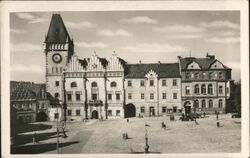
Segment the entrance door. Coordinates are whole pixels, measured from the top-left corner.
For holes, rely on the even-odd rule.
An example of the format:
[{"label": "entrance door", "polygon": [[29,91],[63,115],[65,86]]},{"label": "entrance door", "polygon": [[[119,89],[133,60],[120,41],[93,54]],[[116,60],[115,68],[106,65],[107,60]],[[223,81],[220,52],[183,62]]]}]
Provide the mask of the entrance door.
[{"label": "entrance door", "polygon": [[92,111],[91,119],[98,119],[98,113],[95,109],[94,111]]},{"label": "entrance door", "polygon": [[185,110],[185,115],[192,113],[191,112],[191,105],[190,101],[186,101],[188,102],[185,102],[184,106]]},{"label": "entrance door", "polygon": [[43,110],[41,113],[40,111],[37,115],[37,121],[47,121],[47,116],[45,112]]},{"label": "entrance door", "polygon": [[150,116],[155,116],[155,111],[154,107],[150,107]]},{"label": "entrance door", "polygon": [[134,105],[132,104],[127,104],[126,106],[125,104],[124,112],[124,116],[125,118],[134,117],[136,116],[136,109]]}]

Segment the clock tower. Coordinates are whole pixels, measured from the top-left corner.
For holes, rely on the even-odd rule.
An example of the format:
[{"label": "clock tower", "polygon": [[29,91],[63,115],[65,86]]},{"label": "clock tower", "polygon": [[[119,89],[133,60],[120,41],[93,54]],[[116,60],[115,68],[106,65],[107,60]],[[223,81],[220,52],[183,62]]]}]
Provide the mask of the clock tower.
[{"label": "clock tower", "polygon": [[71,39],[68,33],[60,14],[53,14],[51,20],[47,35],[46,34],[44,45],[44,50],[46,57],[46,90],[53,96],[57,98],[62,101],[64,101],[63,92],[64,94],[63,85],[63,72],[69,62],[69,60],[74,53],[74,46],[73,39]]}]

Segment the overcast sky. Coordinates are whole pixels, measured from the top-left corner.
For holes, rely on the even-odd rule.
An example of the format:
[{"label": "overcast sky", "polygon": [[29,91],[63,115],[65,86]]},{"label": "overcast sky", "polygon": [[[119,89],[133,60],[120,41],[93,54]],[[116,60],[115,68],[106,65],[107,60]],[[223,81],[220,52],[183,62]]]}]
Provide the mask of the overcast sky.
[{"label": "overcast sky", "polygon": [[[69,33],[74,40],[76,54],[81,58],[86,58],[92,56],[95,50],[98,56],[109,58],[114,51],[117,55],[125,60],[129,63],[138,63],[140,59],[143,63],[166,62],[177,62],[177,56],[187,57],[191,55],[195,57],[205,57],[207,52],[216,56],[216,58],[232,69],[232,79],[237,81],[240,80],[240,13],[237,11],[145,11],[115,11],[109,12],[105,11],[96,12],[60,12]],[[41,83],[45,83],[45,55],[43,51],[42,45],[50,23],[52,12],[34,12],[30,13],[12,13],[10,16],[11,54],[11,80],[24,81],[31,81]]]}]

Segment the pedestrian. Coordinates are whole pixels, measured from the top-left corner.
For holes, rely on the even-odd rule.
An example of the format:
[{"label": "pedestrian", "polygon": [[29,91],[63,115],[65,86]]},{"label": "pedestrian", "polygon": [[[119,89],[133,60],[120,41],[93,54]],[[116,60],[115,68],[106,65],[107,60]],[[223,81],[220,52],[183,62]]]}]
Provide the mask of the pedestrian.
[{"label": "pedestrian", "polygon": [[166,130],[166,126],[164,122],[162,122],[161,125],[164,130]]},{"label": "pedestrian", "polygon": [[129,119],[127,119],[127,124],[129,121]]},{"label": "pedestrian", "polygon": [[220,122],[218,120],[217,123],[216,122],[218,129],[220,126]]},{"label": "pedestrian", "polygon": [[204,111],[203,116],[205,119],[206,114]]},{"label": "pedestrian", "polygon": [[38,134],[34,133],[33,138],[33,144],[37,144],[38,142],[37,135]]},{"label": "pedestrian", "polygon": [[216,114],[216,118],[218,121],[219,112],[217,112]]}]

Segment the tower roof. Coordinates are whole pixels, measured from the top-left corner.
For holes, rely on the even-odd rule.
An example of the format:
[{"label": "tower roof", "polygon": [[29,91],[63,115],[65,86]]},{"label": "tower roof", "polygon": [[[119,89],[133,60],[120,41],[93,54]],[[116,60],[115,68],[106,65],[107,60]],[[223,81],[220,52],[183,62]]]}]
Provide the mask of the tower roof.
[{"label": "tower roof", "polygon": [[45,42],[52,43],[66,43],[68,39],[69,41],[70,39],[70,37],[65,26],[60,14],[53,14],[51,20],[48,32],[46,37]]}]

